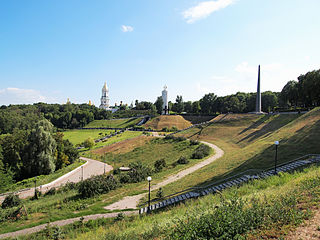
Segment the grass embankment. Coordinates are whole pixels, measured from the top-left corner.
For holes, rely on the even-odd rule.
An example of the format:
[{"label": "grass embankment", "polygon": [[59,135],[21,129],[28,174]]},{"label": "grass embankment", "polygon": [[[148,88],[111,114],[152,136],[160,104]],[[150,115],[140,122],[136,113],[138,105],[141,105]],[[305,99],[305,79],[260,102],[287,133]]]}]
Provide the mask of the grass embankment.
[{"label": "grass embankment", "polygon": [[103,136],[108,135],[115,132],[112,130],[91,130],[87,129],[89,130],[73,130],[65,131],[63,132],[64,136],[64,139],[68,139],[69,141],[75,145],[83,142],[88,138],[90,137],[94,139],[102,138]]},{"label": "grass embankment", "polygon": [[[94,151],[92,150],[98,149],[115,144],[116,143],[117,143],[131,139],[133,139],[142,135],[144,133],[140,132],[130,131],[126,131],[122,133],[100,142],[96,143],[93,147],[92,149],[85,148],[85,149],[80,150],[80,155],[83,156],[96,159],[93,153]],[[98,161],[99,159],[99,158],[97,159]]]},{"label": "grass embankment", "polygon": [[[135,194],[145,192],[146,184],[145,182],[126,184],[106,194],[87,199],[80,199],[76,190],[68,190],[64,192],[57,193],[56,195],[42,197],[38,200],[32,201],[28,199],[22,201],[28,211],[28,217],[15,221],[5,221],[0,223],[0,233],[18,230],[57,220],[92,214],[109,212],[102,207],[121,199],[126,196]],[[132,151],[125,153],[114,154],[116,166],[126,165],[132,162],[141,161],[147,165],[152,167],[155,161],[164,158],[168,166],[161,171],[152,175],[154,183],[161,181],[170,174],[175,173],[192,165],[203,160],[199,159],[190,160],[190,164],[177,165],[176,167],[169,165],[176,161],[182,156],[190,157],[193,151],[199,145],[190,145],[190,141],[178,141],[155,138],[150,140],[144,148],[139,147]],[[149,157],[143,157],[147,155]]]},{"label": "grass embankment", "polygon": [[143,118],[130,118],[128,119],[120,119],[102,120],[95,120],[91,122],[83,128],[127,128],[132,127],[139,123]]},{"label": "grass embankment", "polygon": [[[60,169],[53,173],[48,175],[41,175],[36,177],[37,185],[37,186],[44,185],[53,181],[57,179],[67,173],[84,164],[86,162],[80,159],[75,162],[61,169]],[[12,185],[8,188],[1,192],[1,193],[6,192],[10,192],[17,191],[22,189],[34,187],[35,180],[35,176],[31,178],[25,179]]]},{"label": "grass embankment", "polygon": [[216,116],[193,116],[181,115],[185,120],[191,122],[193,124],[197,124],[202,123],[204,122],[213,120]]},{"label": "grass embankment", "polygon": [[312,217],[311,209],[319,209],[320,191],[320,167],[312,167],[291,174],[284,173],[262,180],[255,180],[238,188],[234,187],[222,192],[221,194],[209,195],[198,200],[189,201],[167,210],[149,215],[126,217],[122,218],[93,220],[86,223],[79,222],[60,228],[50,228],[42,232],[23,237],[20,239],[46,239],[55,234],[68,239],[120,239],[210,239],[282,239],[305,219]]},{"label": "grass embankment", "polygon": [[274,141],[279,140],[280,144],[278,150],[278,164],[285,162],[310,153],[319,153],[320,145],[320,108],[317,108],[303,115],[263,115],[241,114],[233,114],[223,115],[217,120],[206,126],[198,128],[193,128],[178,134],[178,136],[183,136],[194,139],[203,140],[215,144],[224,150],[224,156],[205,168],[201,169],[194,174],[186,176],[184,179],[177,182],[173,186],[167,185],[164,189],[169,188],[176,191],[193,186],[204,186],[226,177],[235,175],[249,169],[265,169],[274,166],[274,156],[275,152]]},{"label": "grass embankment", "polygon": [[188,127],[192,125],[190,121],[185,120],[182,116],[178,115],[162,115],[148,121],[147,123],[143,125],[143,127],[148,128],[150,128],[156,130],[161,130],[165,128],[172,129],[170,128],[175,127],[180,130]]}]

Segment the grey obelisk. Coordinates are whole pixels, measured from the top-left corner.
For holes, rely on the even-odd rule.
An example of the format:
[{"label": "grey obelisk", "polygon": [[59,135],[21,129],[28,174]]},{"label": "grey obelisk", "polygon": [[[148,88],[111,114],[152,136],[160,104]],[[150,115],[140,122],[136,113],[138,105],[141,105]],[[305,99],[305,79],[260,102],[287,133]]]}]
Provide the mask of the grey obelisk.
[{"label": "grey obelisk", "polygon": [[261,98],[260,83],[260,66],[259,64],[258,71],[258,80],[257,89],[256,104],[256,113],[261,113]]}]

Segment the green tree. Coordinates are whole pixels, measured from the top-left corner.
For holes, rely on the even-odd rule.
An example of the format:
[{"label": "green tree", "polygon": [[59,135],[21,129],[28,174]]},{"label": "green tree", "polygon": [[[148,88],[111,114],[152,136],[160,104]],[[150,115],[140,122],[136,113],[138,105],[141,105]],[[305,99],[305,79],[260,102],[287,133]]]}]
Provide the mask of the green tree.
[{"label": "green tree", "polygon": [[157,113],[160,114],[161,114],[164,109],[163,108],[163,103],[164,103],[162,98],[163,97],[159,96],[154,104],[157,110]]},{"label": "green tree", "polygon": [[175,105],[174,103],[174,108],[176,112],[180,113],[184,111],[184,105],[182,96],[177,95]]},{"label": "green tree", "polygon": [[200,99],[201,112],[204,114],[206,114],[211,115],[216,113],[216,109],[214,109],[216,98],[217,100],[217,96],[213,93],[208,93],[210,94],[206,94],[203,98]]},{"label": "green tree", "polygon": [[95,142],[93,138],[90,137],[86,139],[83,143],[84,147],[86,148],[90,148],[91,149],[95,144]]},{"label": "green tree", "polygon": [[55,169],[55,161],[54,156],[56,148],[56,142],[52,135],[53,129],[53,125],[47,120],[42,120],[37,123],[35,128],[31,132],[29,136],[29,144],[27,148],[24,166],[26,173],[30,176],[32,176],[44,174],[48,174],[52,173]]},{"label": "green tree", "polygon": [[278,104],[278,99],[277,95],[273,92],[269,91],[265,92],[264,91],[261,95],[262,103],[262,111],[265,112],[269,112],[273,111],[273,110]]},{"label": "green tree", "polygon": [[192,113],[197,114],[199,114],[201,109],[200,106],[200,105],[199,101],[196,101],[192,103]]},{"label": "green tree", "polygon": [[184,102],[184,111],[188,113],[192,113],[192,102],[190,101],[186,101],[188,102]]},{"label": "green tree", "polygon": [[293,80],[292,80],[288,82],[287,83],[283,88],[280,95],[283,101],[290,106],[296,106],[298,105],[299,95],[298,82]]}]

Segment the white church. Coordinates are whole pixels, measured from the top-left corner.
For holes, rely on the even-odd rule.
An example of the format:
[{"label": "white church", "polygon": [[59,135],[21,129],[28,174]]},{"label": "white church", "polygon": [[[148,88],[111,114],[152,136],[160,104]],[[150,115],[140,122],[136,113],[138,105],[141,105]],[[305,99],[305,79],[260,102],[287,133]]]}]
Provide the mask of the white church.
[{"label": "white church", "polygon": [[101,103],[99,107],[99,108],[107,110],[111,110],[110,107],[109,90],[107,86],[107,84],[106,81],[102,89]]}]

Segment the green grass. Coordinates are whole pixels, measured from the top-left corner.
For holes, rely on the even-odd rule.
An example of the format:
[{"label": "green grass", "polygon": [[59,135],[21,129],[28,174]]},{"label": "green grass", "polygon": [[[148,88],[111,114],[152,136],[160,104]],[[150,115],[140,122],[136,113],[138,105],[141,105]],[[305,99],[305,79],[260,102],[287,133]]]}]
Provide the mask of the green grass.
[{"label": "green grass", "polygon": [[[320,145],[320,108],[317,108],[306,114],[302,115],[227,115],[220,121],[213,123],[203,128],[194,128],[179,134],[194,139],[203,140],[216,144],[225,151],[225,155],[211,164],[188,175],[182,179],[168,185],[163,188],[165,195],[180,191],[189,187],[205,185],[226,177],[234,175],[247,169],[256,168],[263,169],[274,165],[274,141],[279,139],[279,163],[284,162],[309,153],[319,153]],[[146,183],[144,183],[129,184],[122,187],[109,193],[88,201],[93,201],[85,209],[74,212],[70,211],[65,211],[62,213],[57,213],[60,219],[66,218],[67,216],[72,217],[78,214],[88,214],[102,212],[106,212],[100,208],[134,193],[145,191]],[[163,222],[163,224],[170,222],[171,216],[175,215],[175,211],[185,215],[187,210],[182,207],[178,207],[173,209],[167,213],[156,214],[154,218],[150,218],[134,219],[134,221],[125,222],[124,226],[116,224],[107,229],[98,229],[97,232],[101,231],[101,236],[108,233],[113,234],[122,232],[131,236],[129,232],[137,232],[142,233],[149,229],[157,230],[152,227],[155,222]],[[151,165],[153,161],[162,154],[161,144],[153,147],[154,153],[146,151],[149,148],[133,151],[129,154],[122,156],[109,156],[112,164],[114,158],[116,163],[126,165],[130,162],[131,155]],[[162,172],[153,176],[153,182],[159,182],[166,176],[196,163],[196,161],[192,161],[189,166],[185,166],[179,165],[175,168],[169,168]],[[274,191],[274,187],[267,187],[260,192],[262,194],[269,194],[268,191],[275,196],[282,191],[284,192],[289,185],[293,187],[295,184],[288,185],[278,192]],[[192,209],[203,201],[202,199],[191,203],[187,203],[187,208]],[[249,196],[255,193],[257,188],[252,188],[251,192],[243,193]],[[49,214],[52,218],[56,218],[55,211],[46,215],[47,220]],[[94,233],[81,237],[95,238]],[[23,223],[21,222],[8,224],[12,227]],[[210,202],[215,202],[214,198],[205,198]],[[55,208],[55,204],[46,209]],[[0,227],[0,231],[4,231],[5,228]],[[160,155],[155,155],[158,150]],[[245,186],[241,188],[243,192]],[[180,152],[180,149],[174,152]],[[259,188],[265,188],[260,185]],[[148,219],[152,219],[151,223]]]},{"label": "green grass", "polygon": [[69,141],[75,145],[82,143],[85,140],[90,137],[94,139],[97,139],[110,134],[114,132],[113,130],[68,130],[70,131],[65,131],[63,132],[64,136],[64,139],[68,139]]},{"label": "green grass", "polygon": [[[120,142],[124,141],[125,140],[137,137],[142,135],[142,132],[138,131],[126,131],[124,132],[106,140],[105,141],[96,143],[92,149],[91,150],[95,150],[95,149],[99,148]],[[83,156],[90,158],[97,159],[95,160],[100,160],[100,159],[95,157],[88,148],[86,148],[81,150],[80,151],[80,155]]]},{"label": "green grass", "polygon": [[[57,171],[51,174],[47,175],[41,175],[36,177],[37,182],[37,186],[46,184],[51,182],[69,172],[80,166],[86,162],[80,159],[75,162],[64,168],[60,169]],[[25,179],[10,186],[2,192],[9,192],[16,191],[22,189],[33,187],[34,187],[35,176],[31,178]]]},{"label": "green grass", "polygon": [[[48,222],[80,216],[92,214],[110,212],[102,208],[124,197],[124,196],[137,194],[145,191],[146,183],[141,181],[140,183],[126,184],[121,187],[106,194],[94,198],[86,199],[79,199],[77,196],[77,192],[73,190],[61,193],[51,196],[41,197],[38,201],[22,200],[28,212],[28,219],[23,219],[12,222],[8,221],[0,223],[0,233],[7,232],[34,226]],[[150,153],[150,157],[148,162],[150,166],[160,157],[165,157],[168,164],[172,163],[178,159],[181,155],[189,156],[196,146],[190,146],[189,141],[179,142],[172,142],[172,140],[158,139],[154,139],[147,148],[147,152],[151,151],[155,154]],[[178,165],[174,167],[169,166],[162,171],[153,175],[153,183],[155,183],[163,180],[165,176],[175,173],[192,165],[202,160],[196,159],[189,162],[191,163],[184,165]],[[147,163],[143,157],[144,153],[140,148],[133,152],[127,163],[141,160],[145,163]]]},{"label": "green grass", "polygon": [[[160,212],[149,215],[126,217],[118,222],[114,219],[95,220],[84,223],[79,222],[60,228],[61,234],[64,238],[81,240],[86,239],[160,239],[197,239],[201,234],[205,234],[206,238],[211,237],[216,240],[215,234],[222,234],[219,239],[239,239],[282,239],[291,231],[295,229],[305,219],[312,217],[312,213],[309,209],[319,207],[320,193],[320,168],[315,166],[290,174],[284,173],[262,180],[256,180],[238,187],[233,187],[219,194],[209,195],[198,200],[192,200]],[[42,232],[23,237],[20,239],[47,239],[47,232]]]},{"label": "green grass", "polygon": [[127,128],[132,127],[139,123],[143,118],[131,118],[127,119],[121,119],[103,120],[94,120],[84,127],[86,128]]}]

